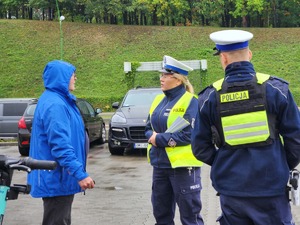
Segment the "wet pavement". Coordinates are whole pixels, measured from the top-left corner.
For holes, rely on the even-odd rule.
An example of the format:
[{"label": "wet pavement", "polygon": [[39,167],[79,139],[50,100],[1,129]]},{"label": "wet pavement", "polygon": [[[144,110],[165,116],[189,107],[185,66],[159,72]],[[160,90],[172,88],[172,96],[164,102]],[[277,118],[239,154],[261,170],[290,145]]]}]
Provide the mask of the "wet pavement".
[{"label": "wet pavement", "polygon": [[[88,224],[111,225],[154,225],[155,221],[152,214],[152,210],[150,198],[151,194],[151,182],[152,168],[147,162],[146,156],[142,154],[119,156],[112,156],[109,152],[106,144],[102,145],[93,146],[90,152],[87,170],[96,183],[96,187],[92,190],[88,190],[85,194],[78,194],[75,196],[72,213],[72,225],[79,225]],[[20,194],[17,200],[8,201],[3,225],[37,225],[41,224],[42,216],[42,200],[33,198],[29,195]],[[204,165],[202,168],[202,182],[203,190],[201,194],[202,202],[203,206],[202,213],[203,218],[206,225],[218,225],[216,218],[220,215],[219,200],[214,189],[211,186],[209,175],[210,167]],[[17,146],[0,146],[0,154],[6,154],[10,156],[19,157]],[[17,171],[13,179],[13,183],[26,183],[26,173]],[[300,225],[300,206],[296,207],[292,205],[295,223]],[[178,214],[176,211],[175,224],[180,225]]]}]

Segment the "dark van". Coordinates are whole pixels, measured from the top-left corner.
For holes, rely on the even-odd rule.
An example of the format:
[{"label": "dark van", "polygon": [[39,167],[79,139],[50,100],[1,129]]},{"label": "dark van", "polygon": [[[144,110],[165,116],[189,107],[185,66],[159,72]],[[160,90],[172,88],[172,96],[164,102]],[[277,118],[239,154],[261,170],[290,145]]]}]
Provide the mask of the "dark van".
[{"label": "dark van", "polygon": [[37,99],[33,98],[0,98],[0,138],[13,138],[17,137],[18,131],[18,122],[22,116],[25,110],[29,104],[35,101],[37,101]]}]

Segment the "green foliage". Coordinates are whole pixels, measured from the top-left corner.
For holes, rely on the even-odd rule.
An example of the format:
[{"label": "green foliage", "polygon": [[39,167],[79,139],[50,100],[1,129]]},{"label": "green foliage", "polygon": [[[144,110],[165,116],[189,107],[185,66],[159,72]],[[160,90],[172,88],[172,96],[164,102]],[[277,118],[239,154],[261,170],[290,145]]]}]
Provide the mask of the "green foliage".
[{"label": "green foliage", "polygon": [[4,18],[13,16],[24,19],[49,20],[54,20],[58,16],[56,2],[57,2],[62,15],[66,16],[66,21],[111,24],[150,25],[170,25],[177,26],[185,25],[187,26],[200,24],[205,25],[215,25],[225,27],[249,26],[264,27],[300,27],[299,15],[300,5],[299,0],[274,0],[270,1],[264,0],[166,0],[108,0],[26,0],[0,0],[0,18]]},{"label": "green foliage", "polygon": [[207,72],[206,70],[201,70],[200,73],[200,90],[202,90],[209,85],[208,81]]},{"label": "green foliage", "polygon": [[249,14],[249,12],[257,12],[261,13],[264,10],[265,0],[247,0],[249,1],[241,0],[236,0],[234,1],[235,9],[232,13],[236,19],[238,17],[243,17]]},{"label": "green foliage", "polygon": [[104,112],[111,112],[115,110],[115,109],[112,108],[112,103],[115,102],[121,102],[124,96],[122,95],[117,96],[117,95],[115,96],[108,96],[99,98],[98,96],[81,96],[79,97],[84,98],[88,100],[94,107],[95,108],[99,108]]},{"label": "green foliage", "polygon": [[127,90],[129,90],[133,88],[134,88],[135,84],[135,78],[137,73],[137,69],[140,65],[140,63],[138,62],[131,62],[131,71],[130,71],[126,73],[125,74],[125,79],[123,80],[127,85]]},{"label": "green foliage", "polygon": [[[77,77],[75,95],[89,99],[95,106],[100,108],[104,111],[111,111],[111,104],[116,101],[120,101],[129,88],[125,82],[123,62],[142,62],[161,61],[164,55],[169,55],[179,60],[196,60],[207,59],[208,67],[205,77],[200,77],[204,74],[198,70],[192,71],[189,75],[189,79],[197,93],[205,86],[223,77],[223,71],[218,57],[212,56],[214,44],[209,38],[209,34],[220,29],[213,27],[191,27],[127,26],[105,25],[82,23],[75,23],[64,21],[62,27],[64,34],[64,60],[69,61],[77,67]],[[60,59],[60,35],[59,22],[16,20],[0,20],[0,44],[1,48],[0,67],[0,98],[11,97],[39,97],[43,91],[42,73],[46,63],[54,59]],[[245,29],[253,33],[254,37],[250,42],[250,47],[253,53],[252,61],[257,71],[281,77],[290,83],[290,88],[298,104],[300,104],[299,73],[300,69],[299,58],[300,53],[299,36],[299,28],[250,28]],[[153,87],[160,87],[159,72],[136,72],[134,76],[134,86]]]}]

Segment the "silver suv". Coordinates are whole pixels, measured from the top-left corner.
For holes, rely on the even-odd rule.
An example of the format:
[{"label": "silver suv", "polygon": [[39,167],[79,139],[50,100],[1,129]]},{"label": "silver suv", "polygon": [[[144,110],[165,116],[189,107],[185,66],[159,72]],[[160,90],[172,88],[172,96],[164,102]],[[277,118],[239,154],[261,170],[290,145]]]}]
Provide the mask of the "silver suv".
[{"label": "silver suv", "polygon": [[37,100],[38,99],[32,98],[0,98],[0,138],[13,138],[17,137],[18,129],[18,121],[19,121],[28,105],[29,104]]}]

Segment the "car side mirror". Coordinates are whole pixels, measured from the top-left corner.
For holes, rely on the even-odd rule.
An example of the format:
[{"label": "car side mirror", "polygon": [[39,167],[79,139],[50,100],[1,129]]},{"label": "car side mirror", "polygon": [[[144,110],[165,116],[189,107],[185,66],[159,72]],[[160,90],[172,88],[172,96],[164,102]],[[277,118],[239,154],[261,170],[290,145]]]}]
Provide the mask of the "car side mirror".
[{"label": "car side mirror", "polygon": [[119,108],[119,102],[116,102],[112,103],[112,108],[117,109]]},{"label": "car side mirror", "polygon": [[96,108],[95,112],[97,113],[95,114],[98,114],[102,112],[103,111],[99,108]]}]

